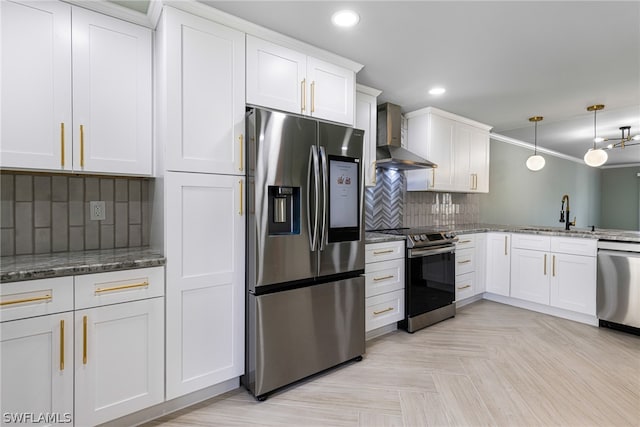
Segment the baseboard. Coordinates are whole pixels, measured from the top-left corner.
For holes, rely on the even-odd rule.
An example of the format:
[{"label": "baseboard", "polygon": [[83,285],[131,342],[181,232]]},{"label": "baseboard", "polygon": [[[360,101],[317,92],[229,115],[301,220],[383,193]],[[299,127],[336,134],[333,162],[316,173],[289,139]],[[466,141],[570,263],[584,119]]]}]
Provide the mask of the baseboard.
[{"label": "baseboard", "polygon": [[457,309],[469,304],[480,300],[483,299],[483,294],[478,294],[465,299],[464,299],[460,301],[456,301],[456,307]]},{"label": "baseboard", "polygon": [[584,314],[531,302],[486,292],[483,296],[484,299],[529,310],[586,324],[593,326],[598,326],[598,320],[596,316]]},{"label": "baseboard", "polygon": [[239,387],[239,378],[233,378],[222,383],[200,390],[191,393],[159,404],[108,422],[100,425],[102,427],[136,426],[198,403],[236,389]]},{"label": "baseboard", "polygon": [[397,322],[393,322],[392,324],[386,325],[370,331],[366,332],[366,336],[365,338],[367,341],[381,336],[394,331],[397,330]]}]

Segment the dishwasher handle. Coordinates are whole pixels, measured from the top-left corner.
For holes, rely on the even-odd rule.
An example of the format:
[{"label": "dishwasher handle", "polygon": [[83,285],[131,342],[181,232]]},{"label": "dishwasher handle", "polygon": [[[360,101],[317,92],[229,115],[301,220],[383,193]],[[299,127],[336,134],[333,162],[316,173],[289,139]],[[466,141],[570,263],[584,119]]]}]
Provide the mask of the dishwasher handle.
[{"label": "dishwasher handle", "polygon": [[640,252],[635,252],[623,251],[615,250],[599,249],[598,252],[598,256],[612,256],[630,258],[640,258]]}]

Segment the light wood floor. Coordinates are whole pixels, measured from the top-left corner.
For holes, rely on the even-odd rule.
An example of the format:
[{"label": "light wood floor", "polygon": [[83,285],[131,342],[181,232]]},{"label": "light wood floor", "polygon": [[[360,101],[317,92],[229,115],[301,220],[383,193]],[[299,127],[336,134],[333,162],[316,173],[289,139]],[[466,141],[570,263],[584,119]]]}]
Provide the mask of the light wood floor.
[{"label": "light wood floor", "polygon": [[258,403],[242,388],[149,423],[147,427],[248,425],[341,426],[640,426],[640,337],[585,325],[487,301],[480,301],[459,309],[456,317],[412,334],[398,331],[368,342],[364,361],[351,363],[269,397],[265,402]]}]

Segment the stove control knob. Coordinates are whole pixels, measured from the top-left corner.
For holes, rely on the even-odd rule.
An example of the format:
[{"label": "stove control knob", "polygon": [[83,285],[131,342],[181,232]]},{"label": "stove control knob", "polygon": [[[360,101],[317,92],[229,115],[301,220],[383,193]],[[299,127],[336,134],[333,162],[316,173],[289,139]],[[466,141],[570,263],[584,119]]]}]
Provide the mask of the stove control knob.
[{"label": "stove control knob", "polygon": [[418,242],[421,241],[421,236],[419,235],[415,235],[414,234],[413,239]]},{"label": "stove control knob", "polygon": [[428,240],[426,234],[421,234],[421,240],[426,241]]}]

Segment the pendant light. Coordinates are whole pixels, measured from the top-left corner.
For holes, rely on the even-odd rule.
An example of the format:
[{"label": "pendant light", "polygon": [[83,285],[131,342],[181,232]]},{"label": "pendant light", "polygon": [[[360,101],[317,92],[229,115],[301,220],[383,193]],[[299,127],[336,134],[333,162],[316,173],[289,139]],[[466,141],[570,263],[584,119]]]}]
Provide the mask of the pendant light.
[{"label": "pendant light", "polygon": [[590,148],[584,156],[584,162],[589,166],[594,167],[598,167],[602,165],[606,162],[608,158],[608,154],[604,150],[600,148],[596,148],[596,143],[604,141],[604,139],[597,137],[596,119],[597,111],[604,109],[605,106],[601,104],[598,104],[587,107],[587,111],[594,111],[594,131],[593,148]]},{"label": "pendant light", "polygon": [[538,171],[542,169],[545,165],[545,160],[542,156],[537,154],[537,128],[538,122],[543,120],[543,116],[534,116],[529,118],[529,121],[535,123],[534,140],[534,154],[527,159],[526,164],[527,168],[532,171]]}]

